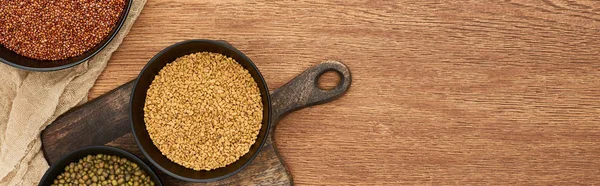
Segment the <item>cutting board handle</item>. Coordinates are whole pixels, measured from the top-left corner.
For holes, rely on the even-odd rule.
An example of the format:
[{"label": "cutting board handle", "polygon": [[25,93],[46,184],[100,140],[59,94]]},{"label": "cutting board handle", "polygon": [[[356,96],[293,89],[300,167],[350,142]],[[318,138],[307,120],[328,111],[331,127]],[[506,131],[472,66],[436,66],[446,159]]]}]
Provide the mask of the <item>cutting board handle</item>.
[{"label": "cutting board handle", "polygon": [[[306,107],[319,104],[325,103],[336,99],[343,95],[350,87],[351,83],[351,74],[347,66],[340,62],[336,61],[326,61],[308,69],[290,81],[286,84],[275,90],[271,93],[272,113],[272,125],[271,130],[273,130],[280,119],[290,112]],[[337,86],[329,90],[324,90],[318,87],[318,80],[321,75],[330,71],[337,72],[341,79]]]}]

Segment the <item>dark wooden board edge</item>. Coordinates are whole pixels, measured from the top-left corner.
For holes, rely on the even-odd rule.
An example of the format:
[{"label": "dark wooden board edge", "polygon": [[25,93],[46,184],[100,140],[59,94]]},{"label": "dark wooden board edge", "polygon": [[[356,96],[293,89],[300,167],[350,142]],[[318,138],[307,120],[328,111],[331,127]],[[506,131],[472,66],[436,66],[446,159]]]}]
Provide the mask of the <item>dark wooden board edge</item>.
[{"label": "dark wooden board edge", "polygon": [[[133,81],[131,81],[118,87],[84,104],[75,107],[60,116],[43,130],[41,134],[42,142],[42,149],[44,157],[49,164],[51,164],[67,153],[77,149],[69,148],[67,149],[69,150],[55,151],[61,147],[68,147],[60,143],[54,145],[51,143],[43,143],[48,141],[57,142],[64,141],[64,137],[67,135],[77,136],[82,135],[86,135],[85,133],[79,134],[65,134],[71,131],[66,129],[71,128],[77,128],[78,123],[85,122],[89,125],[90,121],[83,117],[97,109],[90,109],[100,105],[107,105],[107,103],[112,103],[116,99],[122,99],[125,95],[129,100],[129,93],[132,89]],[[51,147],[53,153],[48,153]],[[78,148],[84,147],[81,144]],[[101,108],[105,108],[105,106],[101,106]],[[118,133],[124,130],[119,130]]]}]

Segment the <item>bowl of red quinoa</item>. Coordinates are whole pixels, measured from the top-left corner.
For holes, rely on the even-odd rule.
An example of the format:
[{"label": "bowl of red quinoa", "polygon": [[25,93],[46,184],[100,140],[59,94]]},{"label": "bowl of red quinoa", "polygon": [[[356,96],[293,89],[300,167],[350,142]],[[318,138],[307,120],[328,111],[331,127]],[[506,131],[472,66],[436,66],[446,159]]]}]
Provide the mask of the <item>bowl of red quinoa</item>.
[{"label": "bowl of red quinoa", "polygon": [[133,0],[50,0],[46,1],[34,0],[9,0],[0,2],[0,61],[14,67],[31,71],[54,71],[69,68],[82,63],[93,57],[106,47],[117,34],[124,23]]}]

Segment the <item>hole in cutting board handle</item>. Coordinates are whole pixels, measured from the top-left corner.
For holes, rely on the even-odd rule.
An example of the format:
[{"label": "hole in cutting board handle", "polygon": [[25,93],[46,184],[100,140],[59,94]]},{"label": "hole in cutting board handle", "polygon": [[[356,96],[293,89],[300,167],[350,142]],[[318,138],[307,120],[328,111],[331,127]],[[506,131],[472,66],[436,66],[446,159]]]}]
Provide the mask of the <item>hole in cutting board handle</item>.
[{"label": "hole in cutting board handle", "polygon": [[331,90],[335,88],[336,87],[341,85],[341,77],[342,75],[338,72],[334,70],[329,70],[320,74],[317,78],[317,87],[322,90]]}]

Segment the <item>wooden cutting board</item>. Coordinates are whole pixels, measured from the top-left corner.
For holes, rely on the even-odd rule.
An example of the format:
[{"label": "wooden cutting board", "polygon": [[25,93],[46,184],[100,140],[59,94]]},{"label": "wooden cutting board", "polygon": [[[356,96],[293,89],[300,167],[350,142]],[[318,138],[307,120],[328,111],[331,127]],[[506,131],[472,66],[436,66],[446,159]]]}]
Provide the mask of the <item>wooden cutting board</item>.
[{"label": "wooden cutting board", "polygon": [[[350,88],[351,78],[348,68],[340,62],[328,61],[317,65],[305,71],[289,82],[271,93],[272,107],[272,127],[267,140],[261,151],[254,161],[242,171],[231,177],[217,182],[208,183],[207,185],[293,185],[292,176],[286,168],[275,147],[273,137],[273,132],[278,121],[289,112],[309,106],[323,103],[333,100],[344,94]],[[139,149],[132,135],[129,117],[129,103],[133,82],[129,82],[108,93],[81,106],[75,108],[64,114],[58,118],[42,132],[42,147],[45,157],[50,164],[54,164],[63,156],[70,152],[83,147],[97,145],[104,145],[117,147],[128,151],[143,159],[146,163],[150,164]],[[324,72],[335,71],[341,76],[341,82],[331,90],[323,90],[317,87],[317,80]],[[164,185],[195,185],[200,183],[184,182],[169,176],[153,167]]]}]

